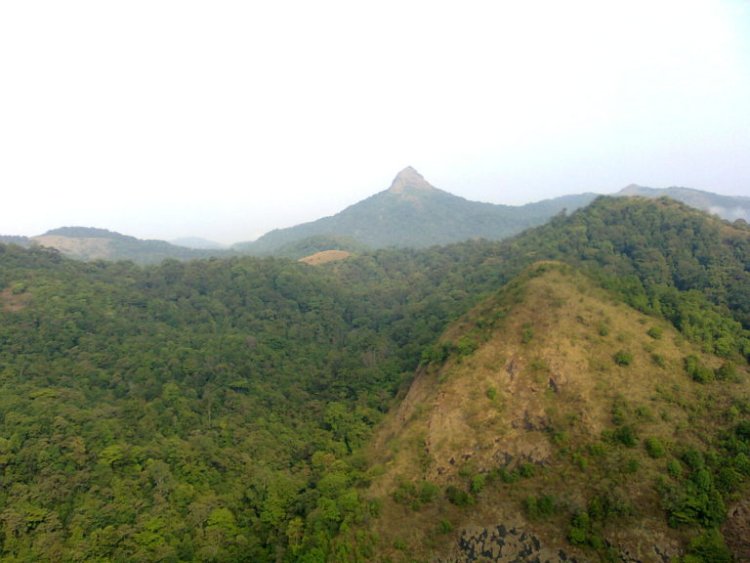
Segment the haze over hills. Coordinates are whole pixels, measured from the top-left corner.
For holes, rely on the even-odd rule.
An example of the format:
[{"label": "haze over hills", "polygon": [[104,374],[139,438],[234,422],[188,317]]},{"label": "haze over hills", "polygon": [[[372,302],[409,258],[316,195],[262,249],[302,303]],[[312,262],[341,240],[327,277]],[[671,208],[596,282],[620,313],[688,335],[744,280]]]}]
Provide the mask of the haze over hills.
[{"label": "haze over hills", "polygon": [[722,195],[690,188],[678,187],[672,187],[660,189],[650,188],[631,184],[614,195],[621,196],[638,196],[650,198],[667,197],[684,203],[692,207],[717,215],[726,220],[733,221],[740,219],[750,222],[750,197]]},{"label": "haze over hills", "polygon": [[226,245],[200,237],[183,237],[169,241],[172,245],[184,247],[192,249],[203,250],[213,250],[226,249]]},{"label": "haze over hills", "polygon": [[564,209],[572,211],[589,203],[595,198],[595,194],[570,195],[516,207],[471,201],[433,187],[413,167],[407,167],[398,174],[389,188],[349,207],[335,215],[285,229],[271,231],[253,242],[235,244],[234,248],[254,254],[275,254],[291,244],[314,236],[345,237],[371,248],[396,247],[410,247],[419,248],[477,238],[497,240],[516,234],[527,228],[541,224]]},{"label": "haze over hills", "polygon": [[[297,259],[323,251],[336,250],[356,253],[384,247],[407,247],[418,248],[479,238],[498,240],[517,234],[527,228],[540,225],[564,210],[570,212],[589,204],[598,196],[592,193],[573,194],[519,206],[500,205],[470,201],[433,187],[414,168],[408,167],[398,174],[389,189],[374,195],[347,208],[335,215],[288,228],[271,231],[252,242],[238,243],[229,248],[199,237],[187,237],[172,242],[143,240],[102,229],[82,227],[66,227],[49,231],[43,235],[32,237],[0,237],[2,241],[23,245],[38,244],[55,248],[71,257],[79,259],[133,260],[141,264],[155,263],[168,257],[182,260],[214,256],[227,256],[233,253],[282,256]],[[669,197],[731,221],[750,218],[750,198],[726,196],[688,188],[653,189],[632,184],[614,196]]]},{"label": "haze over hills", "polygon": [[229,252],[218,249],[206,249],[202,250],[181,246],[158,240],[144,240],[104,229],[85,227],[63,227],[48,231],[42,235],[29,238],[29,243],[55,248],[69,257],[84,260],[131,260],[140,264],[154,264],[168,258],[184,260],[203,258],[219,255],[227,255]]}]

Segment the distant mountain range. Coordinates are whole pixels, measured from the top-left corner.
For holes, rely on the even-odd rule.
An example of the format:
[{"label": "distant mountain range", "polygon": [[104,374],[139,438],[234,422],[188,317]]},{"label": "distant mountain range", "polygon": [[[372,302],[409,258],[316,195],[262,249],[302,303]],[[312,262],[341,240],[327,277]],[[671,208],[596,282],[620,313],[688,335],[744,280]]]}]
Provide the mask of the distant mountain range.
[{"label": "distant mountain range", "polygon": [[104,229],[79,226],[75,227],[62,227],[48,231],[42,235],[30,237],[18,237],[14,236],[0,237],[0,242],[17,244],[23,246],[39,245],[54,248],[70,257],[82,260],[131,260],[140,264],[158,263],[167,258],[185,260],[232,254],[227,251],[213,250],[202,250],[187,248],[159,240],[144,240]]},{"label": "distant mountain range", "polygon": [[637,196],[651,198],[668,197],[709,213],[730,221],[741,219],[745,221],[750,221],[750,197],[734,196],[728,196],[682,187],[672,187],[661,189],[650,188],[631,184],[616,194],[618,196]]},{"label": "distant mountain range", "polygon": [[398,174],[389,188],[347,208],[335,215],[289,228],[274,230],[254,241],[233,245],[236,250],[258,255],[283,253],[291,245],[312,237],[342,237],[371,248],[394,247],[424,247],[478,238],[497,240],[516,234],[528,228],[542,224],[554,215],[566,209],[570,211],[588,205],[597,195],[592,193],[566,196],[520,206],[510,206],[470,201],[433,187],[413,167],[407,167]]},{"label": "distant mountain range", "polygon": [[[297,259],[327,250],[341,250],[355,253],[385,247],[425,247],[482,238],[490,240],[500,240],[545,223],[554,216],[564,211],[571,212],[589,204],[599,195],[592,193],[568,195],[519,206],[502,205],[470,201],[434,187],[412,167],[407,167],[396,176],[389,188],[353,205],[334,215],[288,228],[273,230],[255,241],[238,243],[228,249],[217,243],[196,237],[178,239],[171,243],[158,240],[144,240],[103,229],[83,227],[63,227],[35,237],[0,236],[0,241],[25,246],[36,244],[55,248],[69,256],[85,260],[132,260],[140,264],[157,263],[167,258],[181,260],[242,254],[283,256]],[[750,221],[750,197],[726,196],[688,188],[675,187],[657,189],[639,186],[632,184],[613,195],[622,197],[671,198],[730,221],[741,220]]]}]

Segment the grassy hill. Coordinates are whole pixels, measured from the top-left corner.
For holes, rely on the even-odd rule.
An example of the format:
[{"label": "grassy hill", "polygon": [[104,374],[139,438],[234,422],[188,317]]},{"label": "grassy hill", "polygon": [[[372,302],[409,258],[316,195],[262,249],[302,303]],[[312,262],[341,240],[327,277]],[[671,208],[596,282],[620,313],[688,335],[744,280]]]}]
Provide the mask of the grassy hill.
[{"label": "grassy hill", "polygon": [[741,424],[750,411],[750,382],[745,368],[701,351],[663,321],[642,315],[570,267],[543,262],[532,267],[451,327],[426,355],[418,374],[399,406],[390,413],[372,441],[373,481],[369,494],[381,503],[380,517],[369,526],[376,539],[372,560],[473,560],[484,556],[496,561],[533,560],[671,560],[690,548],[691,537],[711,537],[709,530],[722,524],[726,504],[732,503],[750,473],[746,456],[750,443]]}]

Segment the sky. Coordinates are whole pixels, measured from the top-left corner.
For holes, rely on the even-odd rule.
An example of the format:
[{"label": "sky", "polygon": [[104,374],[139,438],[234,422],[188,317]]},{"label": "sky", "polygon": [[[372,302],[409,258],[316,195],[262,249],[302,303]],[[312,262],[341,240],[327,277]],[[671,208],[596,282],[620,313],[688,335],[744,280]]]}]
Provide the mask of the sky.
[{"label": "sky", "polygon": [[682,186],[750,197],[750,2],[746,0],[510,1],[214,1],[173,0],[83,1],[7,0],[0,7],[0,234],[33,235],[64,225],[98,226],[142,238],[202,237],[226,243],[253,239],[267,231],[330,215],[388,187],[399,170],[411,164],[434,186],[471,200],[515,205],[584,190],[610,194],[631,183],[653,187]]}]

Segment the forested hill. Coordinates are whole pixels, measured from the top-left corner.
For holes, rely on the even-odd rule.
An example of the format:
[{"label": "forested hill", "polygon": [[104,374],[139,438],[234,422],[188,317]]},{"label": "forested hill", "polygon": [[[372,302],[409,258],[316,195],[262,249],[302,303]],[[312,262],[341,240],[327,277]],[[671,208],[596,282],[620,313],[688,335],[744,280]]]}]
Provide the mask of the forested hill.
[{"label": "forested hill", "polygon": [[518,233],[527,228],[542,224],[554,215],[564,209],[571,211],[587,204],[594,198],[594,194],[571,195],[516,207],[470,201],[431,186],[415,169],[408,167],[397,175],[390,188],[349,207],[335,215],[285,229],[271,231],[254,242],[234,245],[236,249],[256,254],[275,254],[294,243],[312,237],[343,237],[373,249],[388,247],[409,247],[418,248],[479,238],[498,240]]},{"label": "forested hill", "polygon": [[336,545],[338,533],[377,518],[378,507],[363,496],[371,476],[362,452],[374,427],[392,405],[395,394],[410,382],[420,362],[434,357],[437,341],[450,323],[539,259],[553,258],[578,266],[640,310],[672,322],[688,341],[733,362],[744,362],[750,351],[741,321],[747,323],[748,228],[723,222],[674,202],[602,198],[589,207],[504,242],[474,241],[423,250],[383,250],[316,267],[283,259],[239,257],[181,262],[170,259],[157,266],[140,267],[128,262],[76,262],[47,249],[0,245],[0,558],[6,560],[196,560],[205,561],[348,560],[356,550],[367,560],[368,535]]}]

